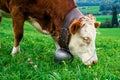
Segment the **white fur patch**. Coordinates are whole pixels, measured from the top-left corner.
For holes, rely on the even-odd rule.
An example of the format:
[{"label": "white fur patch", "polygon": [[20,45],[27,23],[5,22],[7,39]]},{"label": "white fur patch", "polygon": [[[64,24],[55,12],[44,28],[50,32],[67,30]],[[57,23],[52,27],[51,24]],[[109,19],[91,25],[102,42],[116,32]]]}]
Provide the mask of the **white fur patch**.
[{"label": "white fur patch", "polygon": [[61,48],[60,47],[58,43],[58,37],[53,37],[55,45],[57,50]]},{"label": "white fur patch", "polygon": [[60,49],[60,47],[57,41],[54,41],[55,45],[57,49]]},{"label": "white fur patch", "polygon": [[30,22],[33,26],[34,27],[40,32],[45,34],[49,34],[50,33],[45,30],[43,30],[39,23],[33,18],[31,17],[30,16],[28,22]]},{"label": "white fur patch", "polygon": [[17,47],[13,47],[11,54],[13,57],[18,51],[20,54],[20,47],[19,46]]}]

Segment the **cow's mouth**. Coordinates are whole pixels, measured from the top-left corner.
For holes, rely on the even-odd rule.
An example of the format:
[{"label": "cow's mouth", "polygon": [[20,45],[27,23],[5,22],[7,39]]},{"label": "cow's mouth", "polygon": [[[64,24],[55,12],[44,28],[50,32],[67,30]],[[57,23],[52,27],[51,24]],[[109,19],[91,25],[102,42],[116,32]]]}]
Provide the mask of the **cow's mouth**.
[{"label": "cow's mouth", "polygon": [[72,54],[67,50],[62,48],[63,49],[60,49],[56,50],[55,57],[54,58],[55,62],[62,62],[63,61],[72,62],[74,58]]},{"label": "cow's mouth", "polygon": [[[95,52],[90,56],[88,57],[87,53],[86,52],[83,56],[79,56],[79,57],[85,65],[89,65],[96,64],[98,60],[96,53]],[[86,59],[85,60],[85,58],[86,58]]]}]

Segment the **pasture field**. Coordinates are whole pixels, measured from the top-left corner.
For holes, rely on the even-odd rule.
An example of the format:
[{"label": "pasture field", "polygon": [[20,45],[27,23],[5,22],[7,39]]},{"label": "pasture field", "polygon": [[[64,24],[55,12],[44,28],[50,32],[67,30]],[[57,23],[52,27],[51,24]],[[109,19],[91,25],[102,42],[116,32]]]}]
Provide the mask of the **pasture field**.
[{"label": "pasture field", "polygon": [[[97,6],[82,6],[84,7],[79,7],[79,9],[82,13],[87,14],[95,14],[100,13],[99,8],[101,7]],[[107,15],[98,15],[100,16],[96,16],[97,20],[102,22],[103,24],[106,20],[107,19],[111,21],[112,20],[112,16],[110,15],[105,16]],[[120,16],[117,17],[120,18]]]},{"label": "pasture field", "polygon": [[10,55],[13,45],[13,34],[11,20],[9,19],[4,18],[1,24],[0,25],[0,80],[120,80],[120,28],[115,28],[107,29],[109,28],[101,29],[97,29],[96,47],[98,47],[96,49],[99,60],[97,64],[92,66],[86,66],[77,58],[79,57],[75,57],[73,62],[71,63],[67,63],[63,61],[61,64],[57,63],[54,62],[54,57],[55,47],[54,43],[52,39],[49,35],[45,35],[41,34],[38,32],[27,23],[26,21],[25,26],[24,36],[21,42],[21,52],[20,54],[16,54],[15,57],[11,57],[11,55]]},{"label": "pasture field", "polygon": [[99,21],[102,23],[104,23],[106,20],[107,19],[111,21],[112,20],[112,16],[108,15],[106,16],[105,14],[104,16],[102,15],[100,16],[96,16],[98,22]]},{"label": "pasture field", "polygon": [[79,7],[79,10],[84,13],[88,14],[89,13],[94,14],[99,13],[99,6],[82,6],[84,7]]},{"label": "pasture field", "polygon": [[[104,23],[106,20],[107,19],[111,21],[112,20],[112,16],[110,15],[106,15],[108,16],[104,15],[105,16],[102,15],[100,16],[96,16],[98,22],[99,21],[102,23]],[[120,16],[117,17],[120,18]]]}]

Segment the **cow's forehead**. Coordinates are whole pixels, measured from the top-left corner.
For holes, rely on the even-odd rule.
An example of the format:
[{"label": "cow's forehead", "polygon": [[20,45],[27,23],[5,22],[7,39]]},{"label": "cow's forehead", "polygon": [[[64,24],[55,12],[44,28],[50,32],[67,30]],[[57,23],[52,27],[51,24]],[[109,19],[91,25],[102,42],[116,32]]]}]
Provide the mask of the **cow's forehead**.
[{"label": "cow's forehead", "polygon": [[82,19],[82,24],[87,24],[91,25],[95,23],[95,19],[94,18],[90,18],[86,16]]},{"label": "cow's forehead", "polygon": [[96,30],[94,26],[94,21],[90,20],[87,21],[87,20],[83,21],[82,23],[84,26],[80,29],[79,34],[83,37],[88,37],[92,38],[95,37],[96,33]]}]

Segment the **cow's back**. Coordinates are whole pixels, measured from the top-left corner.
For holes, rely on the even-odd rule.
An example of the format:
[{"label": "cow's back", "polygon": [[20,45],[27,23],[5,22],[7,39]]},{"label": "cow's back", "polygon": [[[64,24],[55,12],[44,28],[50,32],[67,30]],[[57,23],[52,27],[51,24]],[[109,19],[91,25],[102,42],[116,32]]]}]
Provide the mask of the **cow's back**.
[{"label": "cow's back", "polygon": [[[22,11],[25,15],[26,19],[29,19],[29,16],[36,19],[37,22],[40,23],[40,24],[42,28],[42,29],[46,30],[52,34],[53,35],[58,35],[57,31],[58,33],[61,27],[62,27],[62,23],[63,23],[65,17],[70,11],[71,10],[76,7],[76,6],[73,0],[34,0],[34,2],[29,2],[29,5],[27,2],[28,0],[25,1],[25,2],[23,1],[25,0],[21,0],[24,2],[24,4],[24,5],[20,7]],[[21,4],[22,3],[18,4],[21,5]]]},{"label": "cow's back", "polygon": [[[5,11],[9,13],[9,12],[11,13],[13,11],[18,11],[22,13],[24,15],[25,19],[25,20],[29,20],[30,17],[34,18],[37,22],[41,25],[42,29],[49,31],[50,33],[54,35],[58,33],[54,33],[54,32],[59,31],[61,27],[65,17],[69,11],[76,7],[75,2],[74,4],[74,0],[0,0],[1,4],[0,2],[0,10],[1,8]],[[20,10],[15,10],[18,9]]]}]

